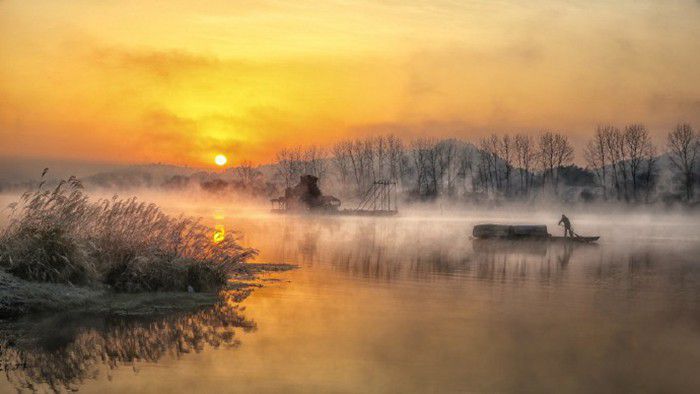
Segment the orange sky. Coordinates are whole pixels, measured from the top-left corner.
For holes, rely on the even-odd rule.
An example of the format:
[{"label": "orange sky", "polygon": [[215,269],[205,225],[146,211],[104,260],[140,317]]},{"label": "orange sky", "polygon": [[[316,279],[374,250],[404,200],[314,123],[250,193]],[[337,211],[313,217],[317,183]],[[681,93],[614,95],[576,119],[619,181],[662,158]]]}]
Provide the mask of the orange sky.
[{"label": "orange sky", "polygon": [[472,138],[491,132],[548,129],[565,131],[579,144],[598,122],[644,122],[658,138],[681,119],[700,127],[700,2],[696,0],[617,1],[401,0],[379,1],[183,1],[3,0],[0,5],[0,156],[41,157],[124,162],[160,162],[208,166],[219,151],[234,158],[233,165],[245,159],[260,163],[270,160],[280,147],[309,143],[328,144],[349,136],[391,131],[408,139],[420,135]]}]

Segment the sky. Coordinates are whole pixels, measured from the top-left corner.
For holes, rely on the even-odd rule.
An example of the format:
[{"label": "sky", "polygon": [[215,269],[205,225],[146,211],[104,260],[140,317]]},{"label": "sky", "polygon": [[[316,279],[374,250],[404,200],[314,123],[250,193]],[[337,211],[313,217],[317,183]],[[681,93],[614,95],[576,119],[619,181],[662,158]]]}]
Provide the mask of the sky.
[{"label": "sky", "polygon": [[0,157],[123,163],[165,163],[196,166],[212,165],[215,154],[224,153],[232,166],[246,159],[258,164],[273,161],[276,151],[289,146],[314,144],[328,146],[342,139],[390,133],[408,140],[418,137],[454,137],[473,140],[490,133],[556,131],[566,133],[580,149],[597,124],[645,123],[660,145],[666,132],[681,120],[700,127],[700,0],[558,0],[494,0],[224,1],[0,0]]}]

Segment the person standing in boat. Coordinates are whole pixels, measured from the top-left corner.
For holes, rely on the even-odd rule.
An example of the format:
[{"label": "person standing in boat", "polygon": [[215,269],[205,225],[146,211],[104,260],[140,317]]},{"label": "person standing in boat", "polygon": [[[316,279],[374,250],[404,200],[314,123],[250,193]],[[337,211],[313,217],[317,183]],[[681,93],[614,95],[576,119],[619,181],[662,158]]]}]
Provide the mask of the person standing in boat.
[{"label": "person standing in boat", "polygon": [[567,237],[575,237],[575,235],[573,231],[571,223],[568,217],[563,214],[558,224],[559,226],[563,225],[564,227],[564,236]]}]

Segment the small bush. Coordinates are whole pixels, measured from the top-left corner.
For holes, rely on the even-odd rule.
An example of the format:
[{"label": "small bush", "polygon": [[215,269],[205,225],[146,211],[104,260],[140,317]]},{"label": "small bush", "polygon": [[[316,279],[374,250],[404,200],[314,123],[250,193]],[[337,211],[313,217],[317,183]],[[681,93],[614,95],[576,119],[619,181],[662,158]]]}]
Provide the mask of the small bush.
[{"label": "small bush", "polygon": [[13,214],[8,225],[0,235],[0,265],[13,274],[26,280],[81,284],[92,282],[104,283],[119,291],[153,291],[186,290],[190,286],[198,291],[210,291],[225,284],[230,273],[255,254],[255,250],[240,246],[235,238],[229,237],[215,244],[211,239],[212,229],[189,217],[172,217],[165,214],[155,205],[140,202],[135,198],[122,199],[116,198],[91,201],[76,178],[72,177],[51,191],[37,191],[23,195],[20,202],[12,206]]}]

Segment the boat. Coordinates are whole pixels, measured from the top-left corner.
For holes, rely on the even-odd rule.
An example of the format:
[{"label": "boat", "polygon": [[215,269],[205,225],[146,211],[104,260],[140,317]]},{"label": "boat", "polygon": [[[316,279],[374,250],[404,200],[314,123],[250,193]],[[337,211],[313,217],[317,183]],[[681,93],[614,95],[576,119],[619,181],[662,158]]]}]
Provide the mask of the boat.
[{"label": "boat", "polygon": [[587,243],[595,242],[601,237],[597,236],[585,236],[575,235],[574,237],[554,236],[549,233],[546,225],[513,225],[491,224],[480,224],[473,227],[473,237],[477,239],[491,239],[514,240],[526,240],[572,242]]}]

